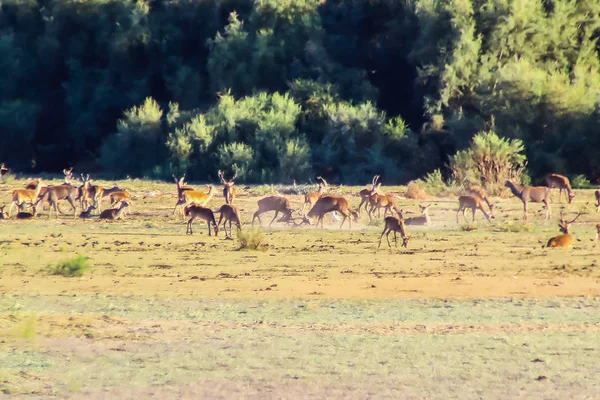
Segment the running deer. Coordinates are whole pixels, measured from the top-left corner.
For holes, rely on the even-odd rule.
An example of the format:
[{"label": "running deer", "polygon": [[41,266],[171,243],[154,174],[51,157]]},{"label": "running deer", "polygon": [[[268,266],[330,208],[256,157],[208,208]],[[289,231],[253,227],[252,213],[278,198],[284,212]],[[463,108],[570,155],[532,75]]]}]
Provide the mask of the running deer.
[{"label": "running deer", "polygon": [[562,234],[554,237],[548,240],[546,247],[559,247],[559,248],[572,246],[573,238],[569,231],[570,226],[579,216],[583,214],[582,212],[579,212],[573,220],[569,221],[565,221],[563,217],[563,213],[561,212],[559,227]]},{"label": "running deer", "polygon": [[175,175],[171,175],[174,179],[177,186],[177,195],[178,203],[177,203],[173,212],[173,216],[177,211],[177,210],[180,206],[179,201],[182,197],[184,192],[187,191],[194,191],[194,187],[186,186],[185,178],[185,174],[183,174],[181,178],[178,179]]},{"label": "running deer", "polygon": [[213,195],[213,184],[207,184],[208,192],[204,192],[192,190],[186,190],[182,192],[182,195],[179,199],[175,207],[174,214],[177,207],[182,206],[182,205],[187,206],[193,203],[197,205],[204,206],[210,201]]},{"label": "running deer", "polygon": [[39,179],[35,189],[22,189],[14,190],[12,194],[12,203],[9,212],[11,215],[14,206],[17,206],[18,210],[21,210],[21,208],[24,203],[29,203],[32,207],[36,203],[38,196],[42,188],[42,183],[41,179]]},{"label": "running deer", "polygon": [[549,202],[550,194],[550,188],[546,187],[542,187],[522,186],[514,183],[509,180],[506,180],[505,187],[509,188],[514,195],[522,201],[524,206],[524,219],[528,220],[527,211],[527,205],[529,201],[534,202],[543,202],[546,208],[546,214],[545,219],[550,219],[551,213]]},{"label": "running deer", "polygon": [[257,202],[258,210],[254,213],[252,221],[252,226],[254,226],[254,221],[257,217],[261,227],[262,223],[260,215],[271,211],[275,211],[274,217],[269,224],[269,228],[281,212],[283,215],[281,219],[277,222],[289,222],[292,218],[293,208],[292,210],[290,202],[287,198],[280,196],[269,196],[262,199]]},{"label": "running deer", "polygon": [[92,211],[96,208],[92,205],[90,205],[86,211],[82,211],[79,215],[79,218],[83,219],[87,219],[92,217],[91,216]]},{"label": "running deer", "polygon": [[489,216],[485,210],[482,204],[482,199],[478,196],[469,196],[465,195],[458,198],[459,203],[459,207],[457,211],[456,218],[457,223],[459,223],[459,214],[461,210],[463,212],[463,216],[466,222],[468,222],[465,213],[466,209],[472,209],[472,222],[474,222],[476,210],[480,210],[488,221],[491,221]]},{"label": "running deer", "polygon": [[489,198],[486,191],[482,188],[478,187],[470,187],[467,192],[471,195],[473,196],[477,196],[487,204],[489,209],[489,214],[493,219],[494,215],[494,212],[495,204],[489,200]]},{"label": "running deer", "polygon": [[403,240],[402,246],[407,248],[408,241],[411,237],[406,235],[405,226],[404,221],[400,218],[389,216],[385,218],[385,225],[379,240],[378,249],[380,248],[381,242],[385,233],[388,245],[391,249],[391,245],[389,239],[389,234],[394,231],[394,240],[396,248],[397,246],[397,234],[399,231]]},{"label": "running deer", "polygon": [[99,219],[114,220],[124,220],[126,216],[126,208],[129,207],[129,202],[125,201],[121,203],[119,208],[106,209],[106,210],[100,212]]},{"label": "running deer", "polygon": [[4,212],[4,210],[6,206],[7,205],[0,207],[0,219],[8,219],[9,215],[8,214]]},{"label": "running deer", "polygon": [[305,194],[305,201],[302,209],[303,213],[308,204],[309,210],[314,205],[319,198],[327,192],[328,186],[327,181],[320,176],[316,178],[322,182],[318,186],[318,191],[311,191]]},{"label": "running deer", "polygon": [[563,175],[555,174],[547,174],[544,179],[548,188],[559,188],[559,204],[561,201],[561,197],[564,189],[568,196],[568,203],[571,203],[575,195],[572,190],[569,179]]},{"label": "running deer", "polygon": [[596,213],[598,213],[600,209],[600,189],[599,189],[595,191],[596,205]]},{"label": "running deer", "polygon": [[371,187],[370,189],[366,188],[361,190],[359,194],[361,198],[361,202],[358,207],[357,212],[361,213],[360,212],[362,206],[364,205],[364,209],[368,212],[368,208],[370,204],[371,197],[378,192],[381,185],[378,181],[381,175],[375,175],[372,180]]},{"label": "running deer", "polygon": [[184,209],[184,215],[190,217],[187,223],[186,234],[193,235],[192,227],[193,221],[197,218],[207,222],[209,236],[212,236],[210,227],[212,223],[214,231],[216,237],[218,233],[218,226],[216,223],[213,211],[209,208],[208,208],[194,204],[189,204]]},{"label": "running deer", "polygon": [[341,214],[343,218],[340,228],[341,229],[347,218],[349,222],[349,228],[351,228],[351,221],[353,218],[355,222],[358,222],[358,214],[350,208],[347,199],[342,196],[324,195],[323,197],[319,198],[307,215],[308,218],[317,218],[317,223],[316,225],[317,229],[320,221],[321,225],[323,229],[323,218],[327,213],[335,211]]},{"label": "running deer", "polygon": [[221,181],[224,186],[223,191],[223,195],[225,199],[226,204],[232,204],[236,196],[236,190],[234,186],[235,182],[235,179],[237,179],[238,175],[237,171],[235,172],[233,177],[228,181],[224,178],[223,172],[219,169],[218,174]]},{"label": "running deer", "polygon": [[[219,220],[217,224],[220,227],[222,219],[223,221],[223,227],[226,237],[227,238],[231,238],[232,232],[232,223],[234,223],[240,231],[242,229],[240,216],[239,211],[236,207],[230,204],[222,205],[218,211],[220,214]],[[226,225],[229,221],[229,235],[227,232]]]},{"label": "running deer", "polygon": [[419,226],[426,226],[430,224],[430,218],[428,214],[429,210],[429,207],[431,207],[431,205],[425,206],[420,205],[421,211],[422,216],[415,217],[411,217],[404,219],[404,224],[406,225]]}]

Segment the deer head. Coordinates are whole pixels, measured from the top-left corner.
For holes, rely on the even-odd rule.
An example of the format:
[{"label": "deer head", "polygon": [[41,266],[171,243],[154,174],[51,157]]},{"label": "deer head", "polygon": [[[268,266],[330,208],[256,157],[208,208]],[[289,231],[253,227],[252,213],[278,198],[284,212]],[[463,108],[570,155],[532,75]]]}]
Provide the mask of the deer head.
[{"label": "deer head", "polygon": [[569,229],[572,223],[577,219],[583,214],[585,214],[583,212],[579,212],[575,217],[575,218],[569,221],[566,221],[563,216],[563,211],[561,211],[560,217],[559,228],[562,233],[569,234]]}]

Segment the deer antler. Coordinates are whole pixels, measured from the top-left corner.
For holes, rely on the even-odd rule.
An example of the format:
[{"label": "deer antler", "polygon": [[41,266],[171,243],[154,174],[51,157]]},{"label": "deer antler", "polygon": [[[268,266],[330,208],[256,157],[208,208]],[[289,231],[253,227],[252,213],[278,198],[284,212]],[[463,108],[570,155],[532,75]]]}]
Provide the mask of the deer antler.
[{"label": "deer antler", "polygon": [[236,180],[234,179],[237,179],[238,175],[238,171],[236,169],[234,172],[234,176],[231,178],[230,183],[234,183],[232,182]]},{"label": "deer antler", "polygon": [[[582,215],[585,213],[583,212],[579,212],[573,220],[566,222],[567,224],[571,224]],[[561,213],[561,219],[562,217],[562,211]]]},{"label": "deer antler", "polygon": [[224,178],[222,170],[218,170],[218,176],[223,184],[227,183],[226,182]]}]

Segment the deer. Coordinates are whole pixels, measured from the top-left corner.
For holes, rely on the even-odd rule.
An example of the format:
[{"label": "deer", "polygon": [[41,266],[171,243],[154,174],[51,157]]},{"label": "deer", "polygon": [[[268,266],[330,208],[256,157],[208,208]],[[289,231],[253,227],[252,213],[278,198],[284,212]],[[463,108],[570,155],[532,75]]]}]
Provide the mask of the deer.
[{"label": "deer", "polygon": [[421,205],[418,206],[421,208],[421,214],[423,215],[416,217],[411,217],[404,219],[404,224],[406,225],[419,226],[426,226],[430,224],[430,219],[428,214],[430,205],[425,206]]},{"label": "deer", "polygon": [[472,222],[474,222],[476,210],[480,210],[488,221],[491,221],[489,216],[485,210],[482,204],[482,198],[478,196],[471,196],[465,195],[458,198],[459,203],[459,207],[457,211],[456,218],[458,224],[459,222],[459,214],[461,210],[463,212],[463,216],[466,222],[468,222],[465,213],[466,209],[471,209],[473,218]]},{"label": "deer", "polygon": [[261,214],[272,211],[276,211],[274,217],[269,224],[269,228],[281,212],[283,215],[281,219],[277,222],[289,222],[292,218],[293,208],[292,210],[290,202],[287,198],[280,196],[269,196],[257,201],[258,209],[254,214],[252,221],[252,226],[254,226],[254,220],[258,217],[259,225],[260,227],[262,224],[260,217]]},{"label": "deer", "polygon": [[130,193],[128,190],[122,190],[124,191],[119,191],[111,193],[109,197],[110,199],[111,207],[114,208],[118,203],[122,203],[123,201],[127,201],[131,207],[132,203],[133,204]]},{"label": "deer", "polygon": [[182,195],[176,204],[174,212],[179,206],[183,205],[187,206],[194,202],[197,205],[204,206],[210,201],[213,195],[213,184],[208,184],[207,186],[209,190],[206,193],[204,192],[192,190],[187,190],[183,191]]},{"label": "deer", "polygon": [[328,186],[326,180],[319,176],[316,178],[322,182],[318,186],[318,191],[310,191],[305,194],[305,201],[302,209],[303,213],[307,205],[310,209],[318,199],[327,192]]},{"label": "deer", "polygon": [[228,181],[224,178],[223,172],[219,169],[218,174],[221,181],[224,186],[223,191],[223,195],[225,199],[226,204],[232,204],[236,196],[236,190],[234,186],[235,182],[235,179],[237,179],[238,175],[237,171],[235,172],[233,177]]},{"label": "deer", "polygon": [[473,196],[477,196],[478,197],[486,203],[489,209],[489,214],[492,218],[494,217],[494,213],[495,205],[494,203],[490,201],[486,191],[482,188],[473,186],[468,189],[468,194]]},{"label": "deer", "polygon": [[[177,197],[178,201],[182,198],[184,192],[187,191],[194,191],[194,187],[186,186],[185,179],[185,174],[183,174],[181,178],[178,179],[175,175],[171,175],[174,179],[177,186]],[[179,202],[175,207],[173,214],[174,215],[177,211],[180,205],[179,206]]]},{"label": "deer", "polygon": [[108,197],[114,193],[123,192],[127,191],[128,190],[121,188],[115,183],[112,184],[114,185],[110,188],[104,188],[103,192],[102,193],[102,198]]},{"label": "deer", "polygon": [[600,209],[600,189],[599,189],[595,191],[596,205],[596,213],[598,213]]},{"label": "deer", "polygon": [[368,211],[369,218],[372,220],[372,215],[376,209],[378,213],[378,217],[380,217],[380,211],[383,207],[384,211],[384,217],[386,217],[387,213],[393,214],[392,209],[397,213],[400,218],[402,218],[402,212],[397,206],[394,197],[390,195],[385,195],[374,193],[370,198],[370,208]]},{"label": "deer", "polygon": [[364,204],[364,209],[368,211],[368,207],[370,204],[370,199],[374,194],[379,193],[379,188],[382,183],[378,182],[380,175],[375,175],[372,180],[371,187],[370,189],[366,188],[361,190],[359,194],[361,198],[361,202],[358,207],[357,212],[360,213],[361,208]]},{"label": "deer", "polygon": [[[41,190],[36,204],[41,202],[43,204],[47,203],[55,209],[56,216],[58,217],[57,209],[62,213],[58,202],[65,199],[71,206],[73,210],[73,217],[76,217],[76,207],[75,203],[79,195],[79,191],[78,188],[70,184],[60,184],[62,185],[51,186],[47,186],[45,191],[43,187]],[[50,212],[48,217],[50,219]]]},{"label": "deer", "polygon": [[342,196],[325,195],[319,198],[307,215],[308,218],[313,218],[318,217],[316,227],[317,229],[320,221],[321,225],[323,229],[323,218],[327,213],[335,211],[340,213],[344,217],[340,226],[340,230],[347,218],[349,222],[349,229],[351,229],[351,221],[353,218],[355,222],[358,222],[358,213],[351,209],[346,198]]},{"label": "deer", "polygon": [[600,235],[600,224],[596,224],[596,227],[597,231],[595,237],[595,241],[597,246],[598,239]]},{"label": "deer", "polygon": [[548,188],[559,188],[559,203],[561,202],[561,198],[563,190],[565,190],[568,196],[568,203],[571,203],[575,195],[571,187],[570,182],[568,178],[562,175],[556,174],[549,174],[544,177],[544,179]]},{"label": "deer", "polygon": [[86,211],[82,211],[79,215],[79,218],[84,219],[86,219],[91,218],[91,214],[92,212],[95,208],[95,206],[91,205],[90,205]]},{"label": "deer", "polygon": [[380,248],[381,242],[385,233],[388,245],[391,249],[391,245],[389,239],[389,235],[393,230],[394,234],[394,240],[396,248],[397,246],[397,232],[400,232],[401,236],[403,240],[402,246],[407,248],[408,241],[411,237],[406,235],[405,226],[404,221],[400,218],[389,216],[385,218],[384,229],[381,234],[378,246],[378,250]]},{"label": "deer", "polygon": [[197,205],[192,203],[184,207],[184,216],[191,216],[187,223],[186,234],[193,235],[192,227],[193,221],[197,218],[203,220],[207,223],[209,236],[212,236],[210,228],[212,223],[214,231],[216,237],[218,233],[218,226],[216,223],[213,211],[209,208]]},{"label": "deer", "polygon": [[549,202],[550,194],[550,188],[546,187],[542,187],[522,186],[514,183],[509,180],[505,181],[505,187],[509,188],[515,197],[519,198],[523,202],[524,208],[524,219],[528,220],[527,211],[527,205],[529,201],[534,202],[543,202],[546,208],[546,214],[545,219],[550,219],[551,213]]},{"label": "deer", "polygon": [[12,213],[13,207],[17,206],[18,210],[21,210],[21,208],[24,203],[28,203],[33,206],[35,203],[42,188],[42,183],[41,179],[39,179],[35,189],[18,189],[13,191],[12,196],[12,203],[10,208],[9,213]]},{"label": "deer", "polygon": [[572,246],[573,238],[569,231],[570,226],[577,218],[583,214],[582,212],[579,212],[573,220],[569,221],[565,221],[563,217],[563,213],[561,211],[560,221],[558,225],[560,230],[563,233],[550,239],[547,243],[546,247],[560,247],[558,248],[568,247]]},{"label": "deer", "polygon": [[74,178],[73,177],[73,173],[72,173],[74,168],[72,167],[69,169],[63,169],[64,179],[64,184],[71,185]]},{"label": "deer", "polygon": [[0,219],[8,219],[9,217],[8,213],[5,213],[4,208],[5,210],[6,205],[0,207]]},{"label": "deer", "polygon": [[25,189],[30,190],[35,190],[40,185],[41,181],[40,179],[35,179],[25,184]]},{"label": "deer", "polygon": [[[221,222],[223,219],[223,230],[224,228],[226,238],[231,238],[232,232],[232,223],[235,223],[238,229],[240,230],[242,229],[240,216],[239,211],[236,207],[230,204],[222,205],[218,211],[220,214],[219,220],[217,226],[221,226]],[[229,221],[229,234],[227,233],[226,224]]]},{"label": "deer", "polygon": [[9,171],[9,170],[5,165],[5,163],[0,163],[0,179],[1,177],[3,184],[5,181],[5,176]]},{"label": "deer", "polygon": [[89,201],[91,200],[93,205],[97,205],[98,211],[102,212],[101,202],[103,197],[104,189],[103,187],[96,185],[92,185],[89,173],[85,178],[82,172],[81,176],[83,183],[83,187],[80,193],[81,202],[82,208],[84,203],[89,206]]},{"label": "deer", "polygon": [[[121,220],[125,219],[126,215],[125,209],[129,206],[129,202],[125,201],[121,203],[120,208],[113,208],[104,210],[100,212],[99,219],[114,220]],[[89,206],[93,208],[93,205]]]}]

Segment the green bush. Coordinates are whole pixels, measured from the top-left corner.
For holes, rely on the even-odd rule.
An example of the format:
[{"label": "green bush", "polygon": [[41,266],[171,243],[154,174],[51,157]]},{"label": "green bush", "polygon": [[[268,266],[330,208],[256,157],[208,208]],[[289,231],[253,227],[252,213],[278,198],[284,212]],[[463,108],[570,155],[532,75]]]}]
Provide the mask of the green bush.
[{"label": "green bush", "polygon": [[265,241],[264,234],[258,229],[251,229],[246,231],[238,230],[237,233],[237,238],[240,245],[240,249],[253,250],[266,250],[267,244]]},{"label": "green bush", "polygon": [[86,256],[78,255],[71,259],[59,261],[58,263],[50,267],[50,275],[59,275],[67,277],[73,277],[82,275],[91,268],[91,264],[89,260]]},{"label": "green bush", "polygon": [[586,177],[585,175],[576,175],[571,181],[572,187],[578,189],[587,188],[590,186],[590,182]]}]

